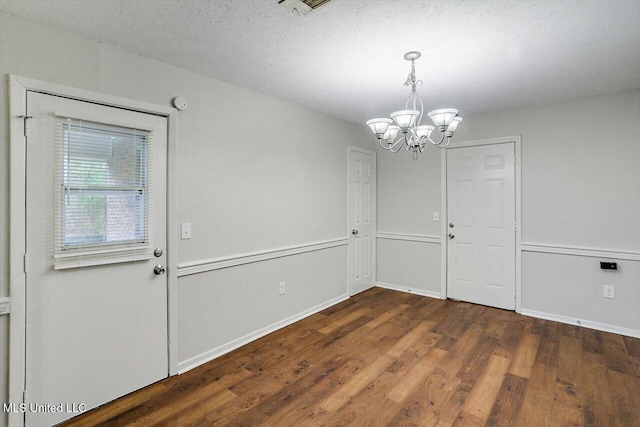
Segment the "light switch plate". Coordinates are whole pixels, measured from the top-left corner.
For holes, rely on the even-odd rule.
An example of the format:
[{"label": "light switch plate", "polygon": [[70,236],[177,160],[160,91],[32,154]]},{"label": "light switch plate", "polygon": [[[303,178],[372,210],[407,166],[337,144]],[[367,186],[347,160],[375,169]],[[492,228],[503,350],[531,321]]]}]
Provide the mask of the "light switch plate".
[{"label": "light switch plate", "polygon": [[181,226],[181,238],[182,240],[191,239],[191,223],[182,223]]},{"label": "light switch plate", "polygon": [[440,216],[438,211],[434,211],[433,214],[433,221],[436,222],[440,220]]},{"label": "light switch plate", "polygon": [[603,296],[604,298],[615,299],[614,288],[614,286],[608,285],[603,285]]}]

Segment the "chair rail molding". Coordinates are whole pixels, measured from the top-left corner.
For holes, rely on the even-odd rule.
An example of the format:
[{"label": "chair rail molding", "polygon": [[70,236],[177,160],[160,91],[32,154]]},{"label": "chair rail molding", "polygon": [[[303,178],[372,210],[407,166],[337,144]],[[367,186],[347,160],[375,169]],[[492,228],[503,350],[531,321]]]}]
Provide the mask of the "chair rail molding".
[{"label": "chair rail molding", "polygon": [[533,252],[544,253],[579,256],[625,260],[640,261],[640,252],[636,251],[631,251],[600,248],[586,247],[567,245],[553,245],[538,243],[532,243],[528,242],[522,244],[521,248],[523,252]]},{"label": "chair rail molding", "polygon": [[411,241],[427,243],[440,244],[441,240],[440,236],[431,235],[427,235],[408,233],[381,232],[376,232],[376,238],[390,240]]},{"label": "chair rail molding", "polygon": [[6,315],[10,314],[10,307],[11,309],[10,302],[10,298],[8,297],[0,297],[0,315]]},{"label": "chair rail molding", "polygon": [[291,256],[310,252],[348,245],[348,237],[339,238],[297,245],[260,251],[252,252],[223,257],[199,260],[181,263],[177,264],[177,275],[180,277],[195,274],[252,263],[283,257]]}]

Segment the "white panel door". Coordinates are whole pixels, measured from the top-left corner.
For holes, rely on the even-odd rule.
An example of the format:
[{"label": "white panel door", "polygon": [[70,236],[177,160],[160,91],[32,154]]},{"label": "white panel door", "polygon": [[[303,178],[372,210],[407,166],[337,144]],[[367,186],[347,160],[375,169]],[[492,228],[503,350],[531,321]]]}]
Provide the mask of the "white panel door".
[{"label": "white panel door", "polygon": [[375,234],[376,230],[375,215],[376,199],[375,154],[366,152],[349,150],[349,218],[350,230],[349,253],[350,264],[349,269],[349,286],[351,296],[374,286],[375,274]]},{"label": "white panel door", "polygon": [[447,296],[451,298],[511,310],[515,308],[515,147],[513,143],[447,149],[447,201],[448,219]]},{"label": "white panel door", "polygon": [[[166,252],[166,164],[167,130],[166,118],[28,91],[27,99],[29,122],[27,139],[26,272],[26,376],[25,404],[62,404],[62,412],[26,412],[26,426],[49,426],[76,415],[73,411],[84,405],[90,409],[168,376],[167,301],[167,278],[161,271],[154,272],[154,265],[165,265],[166,253],[155,258],[152,250],[159,248]],[[129,132],[131,128],[144,129],[148,139],[135,145],[118,130]],[[75,127],[58,123],[60,115],[81,120],[84,133],[79,137]],[[81,267],[59,269],[66,254],[71,254]],[[135,178],[139,187],[134,188],[119,178],[128,174]],[[143,227],[146,211],[149,218],[147,232]],[[95,253],[103,251],[104,259],[96,261]],[[74,246],[79,240],[84,242],[80,252]]]}]

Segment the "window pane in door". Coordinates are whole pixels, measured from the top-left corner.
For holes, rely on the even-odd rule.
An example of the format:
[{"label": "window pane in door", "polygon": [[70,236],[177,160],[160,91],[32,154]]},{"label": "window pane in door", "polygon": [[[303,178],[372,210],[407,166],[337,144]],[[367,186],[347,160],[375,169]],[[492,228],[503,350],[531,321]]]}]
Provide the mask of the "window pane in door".
[{"label": "window pane in door", "polygon": [[143,243],[148,241],[148,192],[147,161],[149,157],[150,132],[146,131],[59,117],[56,121],[58,161],[57,176],[59,184],[59,250],[66,251],[81,248]]}]

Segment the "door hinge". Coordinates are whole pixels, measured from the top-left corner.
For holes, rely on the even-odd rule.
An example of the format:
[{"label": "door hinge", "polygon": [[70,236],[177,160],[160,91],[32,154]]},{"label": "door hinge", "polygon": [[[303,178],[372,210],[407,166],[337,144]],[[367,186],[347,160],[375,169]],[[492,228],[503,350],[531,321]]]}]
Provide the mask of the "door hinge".
[{"label": "door hinge", "polygon": [[33,116],[21,115],[22,116],[18,116],[18,117],[23,119],[24,132],[24,136],[27,137],[28,135],[28,127],[27,120],[29,119],[33,119]]},{"label": "door hinge", "polygon": [[23,265],[24,273],[27,273],[28,261],[28,257],[26,252],[23,256]]}]

